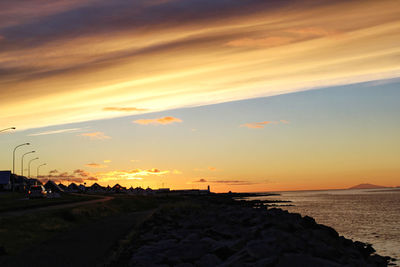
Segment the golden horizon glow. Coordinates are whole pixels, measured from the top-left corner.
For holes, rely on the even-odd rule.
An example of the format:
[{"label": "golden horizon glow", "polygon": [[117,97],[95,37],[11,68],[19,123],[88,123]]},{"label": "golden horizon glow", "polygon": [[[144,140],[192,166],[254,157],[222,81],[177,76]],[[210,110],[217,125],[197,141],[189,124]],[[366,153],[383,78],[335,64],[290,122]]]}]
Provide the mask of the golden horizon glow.
[{"label": "golden horizon glow", "polygon": [[[14,165],[10,156],[17,145],[29,142],[45,165],[40,170],[40,178],[58,181],[107,185],[166,187],[175,189],[211,187],[213,192],[236,191],[269,191],[347,188],[362,182],[396,187],[400,172],[397,166],[400,159],[398,89],[400,82],[400,6],[397,0],[335,1],[290,1],[228,0],[224,1],[162,0],[112,1],[100,0],[10,1],[0,2],[0,121],[1,129],[15,126],[18,130],[1,132],[0,168],[9,169]],[[17,149],[17,160],[27,151],[25,146]]]}]

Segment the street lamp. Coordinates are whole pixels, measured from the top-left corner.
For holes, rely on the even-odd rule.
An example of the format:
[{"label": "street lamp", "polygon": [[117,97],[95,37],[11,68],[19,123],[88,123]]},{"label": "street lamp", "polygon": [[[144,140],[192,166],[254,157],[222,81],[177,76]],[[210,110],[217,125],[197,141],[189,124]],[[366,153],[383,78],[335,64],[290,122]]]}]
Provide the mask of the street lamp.
[{"label": "street lamp", "polygon": [[45,163],[42,164],[37,167],[37,180],[39,176],[39,169],[41,166],[48,165]]},{"label": "street lamp", "polygon": [[39,179],[39,168],[45,165],[47,165],[47,163],[43,163],[43,164],[38,166],[36,174],[36,179]]},{"label": "street lamp", "polygon": [[8,130],[12,130],[10,129],[15,130],[16,128],[15,127],[11,127],[9,128],[8,128],[0,130],[0,132],[7,131]]},{"label": "street lamp", "polygon": [[29,152],[28,152],[22,155],[21,162],[21,176],[23,176],[23,164],[24,156],[28,154],[35,153],[35,151],[31,151]]},{"label": "street lamp", "polygon": [[32,161],[39,159],[39,157],[37,157],[35,158],[30,160],[28,164],[28,178],[30,178],[30,165]]},{"label": "street lamp", "polygon": [[30,145],[30,143],[25,143],[20,145],[19,145],[14,148],[13,153],[13,172],[15,175],[15,152],[17,148],[25,145]]}]

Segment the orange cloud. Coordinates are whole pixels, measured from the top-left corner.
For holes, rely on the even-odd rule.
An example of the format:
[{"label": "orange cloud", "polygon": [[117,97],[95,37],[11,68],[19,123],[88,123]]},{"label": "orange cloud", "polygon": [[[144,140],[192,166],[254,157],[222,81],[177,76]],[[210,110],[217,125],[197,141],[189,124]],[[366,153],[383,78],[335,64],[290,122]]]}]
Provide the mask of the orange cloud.
[{"label": "orange cloud", "polygon": [[280,123],[287,124],[290,122],[286,120],[281,120],[279,121],[265,121],[261,122],[247,123],[240,125],[240,127],[245,127],[254,129],[258,129],[263,128],[268,124],[278,124]]},{"label": "orange cloud", "polygon": [[152,169],[144,170],[140,169],[128,170],[129,171],[121,170],[115,170],[107,172],[102,172],[96,173],[96,177],[100,177],[99,178],[104,181],[115,180],[125,179],[130,180],[140,180],[144,179],[140,176],[158,175],[156,176],[163,175],[169,173],[169,171],[162,171],[158,169],[154,168]]},{"label": "orange cloud", "polygon": [[95,163],[90,163],[85,165],[86,167],[95,168],[105,168],[108,166],[104,165]]},{"label": "orange cloud", "polygon": [[[177,8],[166,5],[157,11],[138,4],[146,1],[130,1],[134,8],[129,5],[88,5],[86,1],[78,0],[62,1],[66,7],[48,7],[47,1],[8,1],[0,1],[0,25],[16,24],[0,42],[2,46],[0,63],[2,71],[0,83],[8,85],[2,87],[2,101],[0,125],[5,125],[11,121],[25,128],[35,128],[63,123],[70,123],[109,118],[126,115],[122,111],[134,111],[130,105],[141,107],[151,107],[157,111],[218,103],[264,96],[269,96],[315,88],[398,77],[398,50],[394,43],[398,42],[399,9],[398,1],[345,1],[322,1],[318,5],[297,1],[271,9],[270,1],[210,1],[200,9],[193,9],[191,4],[181,6],[181,1],[171,1]],[[102,16],[111,8],[122,17],[117,20],[112,16]],[[70,9],[83,14],[78,26]],[[317,38],[335,35],[341,32],[344,38]],[[43,24],[54,23],[61,27],[48,27],[43,31]],[[211,10],[220,10],[218,16],[209,16]],[[148,19],[138,20],[137,11]],[[39,2],[47,8],[32,8]],[[72,23],[64,23],[70,14]],[[15,2],[14,8],[10,9],[10,2]],[[165,16],[158,16],[159,12],[165,12]],[[247,49],[234,49],[241,46]],[[84,7],[81,11],[76,6]]]},{"label": "orange cloud", "polygon": [[147,111],[148,109],[139,108],[133,107],[106,107],[102,109],[105,111],[109,111],[126,112],[131,112],[138,111],[136,112],[143,111]]},{"label": "orange cloud", "polygon": [[109,160],[103,160],[104,163],[111,163],[113,161]]},{"label": "orange cloud", "polygon": [[212,171],[216,171],[217,169],[214,167],[208,167],[208,170]]},{"label": "orange cloud", "polygon": [[40,181],[45,183],[49,180],[53,181],[56,183],[62,183],[66,182],[69,183],[73,182],[78,183],[83,183],[86,181],[97,181],[98,179],[90,174],[90,173],[80,169],[77,169],[71,174],[67,172],[60,173],[56,170],[54,170],[50,171],[48,175],[44,175],[37,177]]},{"label": "orange cloud", "polygon": [[247,38],[237,39],[229,42],[225,45],[232,47],[262,47],[271,47],[278,46],[291,43],[294,39],[287,37],[282,37],[274,36],[276,37],[256,38]]},{"label": "orange cloud", "polygon": [[181,119],[169,116],[165,116],[167,117],[152,119],[142,119],[133,121],[133,123],[135,123],[145,125],[152,124],[156,125],[159,124],[164,125],[173,123],[178,122],[182,122],[182,120]]},{"label": "orange cloud", "polygon": [[91,174],[90,173],[81,169],[77,169],[72,173],[77,174],[82,177],[87,177]]},{"label": "orange cloud", "polygon": [[287,29],[280,31],[279,35],[273,36],[253,38],[249,38],[249,37],[237,39],[227,42],[226,45],[232,47],[260,48],[265,48],[279,46],[301,41],[305,39],[312,39],[316,37],[336,37],[341,36],[342,32],[335,30],[327,29],[320,27],[306,27],[302,28]]},{"label": "orange cloud", "polygon": [[265,121],[263,122],[247,123],[241,125],[240,127],[244,127],[256,129],[257,128],[264,128],[266,124],[274,123],[270,121]]},{"label": "orange cloud", "polygon": [[80,136],[89,137],[90,139],[101,140],[107,139],[111,139],[111,137],[106,135],[102,132],[94,132],[90,133],[83,133],[78,136]]},{"label": "orange cloud", "polygon": [[304,27],[306,28],[301,28],[286,30],[289,32],[305,36],[319,36],[336,37],[342,35],[340,34],[344,34],[341,31],[328,29],[323,28],[319,27]]}]

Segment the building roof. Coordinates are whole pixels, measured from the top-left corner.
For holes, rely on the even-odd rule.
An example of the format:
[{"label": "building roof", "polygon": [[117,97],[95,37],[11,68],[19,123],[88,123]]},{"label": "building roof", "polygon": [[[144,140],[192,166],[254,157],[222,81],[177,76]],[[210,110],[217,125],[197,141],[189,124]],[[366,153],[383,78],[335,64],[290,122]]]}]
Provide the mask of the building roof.
[{"label": "building roof", "polygon": [[59,187],[54,181],[49,180],[45,185],[44,185],[46,189],[50,189],[54,192],[63,192],[64,190]]}]

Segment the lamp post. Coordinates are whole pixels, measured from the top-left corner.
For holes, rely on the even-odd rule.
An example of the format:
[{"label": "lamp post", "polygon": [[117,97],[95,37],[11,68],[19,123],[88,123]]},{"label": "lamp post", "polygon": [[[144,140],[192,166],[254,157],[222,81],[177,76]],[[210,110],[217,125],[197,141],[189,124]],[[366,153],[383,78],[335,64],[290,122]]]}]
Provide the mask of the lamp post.
[{"label": "lamp post", "polygon": [[29,152],[28,152],[22,155],[21,162],[21,176],[23,176],[23,164],[24,156],[28,154],[35,153],[35,151],[31,151]]},{"label": "lamp post", "polygon": [[13,153],[13,172],[15,175],[15,152],[17,148],[25,145],[30,145],[30,143],[25,143],[20,145],[19,145],[14,148]]},{"label": "lamp post", "polygon": [[17,128],[13,127],[11,127],[4,129],[0,130],[0,132],[6,131],[9,130],[14,130]]},{"label": "lamp post", "polygon": [[48,165],[45,163],[42,164],[37,167],[37,180],[39,176],[39,169],[41,166]]},{"label": "lamp post", "polygon": [[30,176],[30,165],[32,161],[39,159],[39,157],[37,157],[35,158],[30,160],[28,164],[28,178],[32,178]]}]

